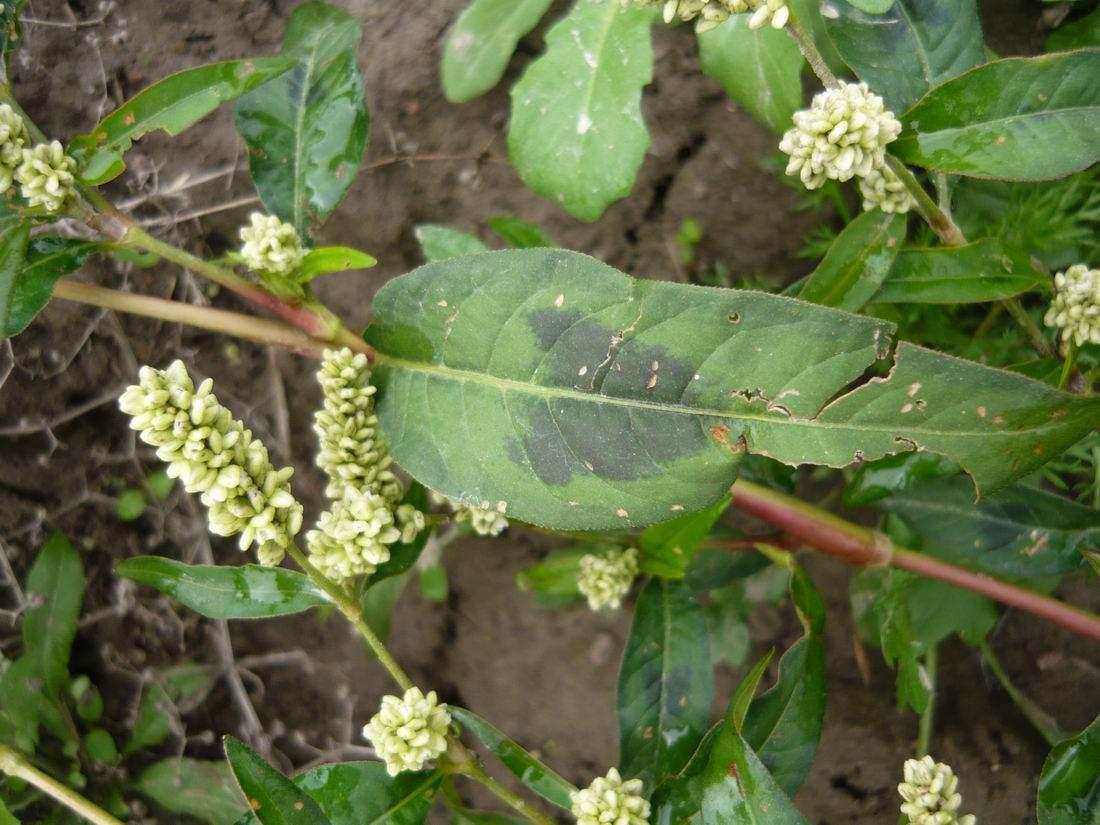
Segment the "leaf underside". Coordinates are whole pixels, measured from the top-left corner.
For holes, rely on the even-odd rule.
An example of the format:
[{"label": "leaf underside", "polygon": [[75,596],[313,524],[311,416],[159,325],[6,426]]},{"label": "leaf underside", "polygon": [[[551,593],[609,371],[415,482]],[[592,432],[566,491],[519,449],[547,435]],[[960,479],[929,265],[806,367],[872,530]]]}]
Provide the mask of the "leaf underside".
[{"label": "leaf underside", "polygon": [[747,450],[787,463],[838,466],[914,449],[943,453],[967,469],[981,489],[1002,486],[1059,454],[1095,426],[1100,398],[1062,393],[1030,379],[905,344],[898,345],[889,376],[860,383],[866,370],[891,354],[892,324],[769,294],[635,280],[585,255],[558,250],[534,249],[484,253],[432,263],[388,283],[376,296],[374,321],[364,336],[377,353],[378,414],[395,460],[426,486],[451,497],[486,504],[523,521],[567,530],[642,526],[705,507],[721,497],[736,478],[739,459]]}]

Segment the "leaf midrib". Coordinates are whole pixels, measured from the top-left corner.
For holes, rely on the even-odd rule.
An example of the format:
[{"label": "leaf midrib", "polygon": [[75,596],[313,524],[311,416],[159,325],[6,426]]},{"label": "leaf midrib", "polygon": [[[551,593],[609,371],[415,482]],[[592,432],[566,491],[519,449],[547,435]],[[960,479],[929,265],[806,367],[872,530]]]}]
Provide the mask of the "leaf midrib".
[{"label": "leaf midrib", "polygon": [[[607,46],[616,16],[623,11],[615,2],[609,2],[605,5],[612,11],[606,17],[602,30],[599,34],[598,45],[594,51],[596,66],[592,67],[584,59],[585,50],[578,38],[574,38],[574,43],[580,48],[582,61],[589,70],[589,77],[583,100],[583,104],[578,114],[583,114],[588,117],[591,124],[595,126],[595,119],[591,115],[591,107],[595,89],[598,72],[603,62],[604,52]],[[581,137],[582,145],[588,142],[589,136],[594,130],[590,127]]]},{"label": "leaf midrib", "polygon": [[1009,436],[1031,438],[1035,433],[1059,426],[1060,419],[1019,431],[976,431],[953,429],[942,430],[910,427],[869,426],[843,422],[823,422],[816,418],[778,417],[734,411],[727,411],[589,393],[576,390],[529,383],[455,368],[395,357],[375,349],[375,364],[429,375],[446,380],[467,381],[492,387],[504,391],[511,391],[544,398],[556,398],[678,414],[728,420],[763,423],[772,426],[792,426],[860,432],[878,432],[902,433],[907,436],[920,435],[963,437]]},{"label": "leaf midrib", "polygon": [[365,825],[380,825],[388,820],[393,814],[414,801],[425,792],[426,789],[440,780],[440,776],[437,772],[433,772],[418,786],[412,791],[394,804],[375,818],[366,822]]},{"label": "leaf midrib", "polygon": [[305,147],[303,136],[308,99],[317,63],[317,56],[321,49],[322,39],[335,27],[327,26],[317,32],[310,42],[307,58],[303,63],[304,69],[303,82],[300,90],[294,132],[295,150],[293,180],[293,214],[295,227],[300,234],[304,234],[304,209],[301,200],[305,184],[302,163]]}]

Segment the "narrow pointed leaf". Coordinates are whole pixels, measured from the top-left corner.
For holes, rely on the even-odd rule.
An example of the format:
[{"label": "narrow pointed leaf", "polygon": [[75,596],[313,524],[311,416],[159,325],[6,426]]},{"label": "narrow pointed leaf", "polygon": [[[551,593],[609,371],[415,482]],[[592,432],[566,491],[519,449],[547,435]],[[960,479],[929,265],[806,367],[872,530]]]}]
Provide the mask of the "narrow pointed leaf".
[{"label": "narrow pointed leaf", "polygon": [[1039,781],[1037,811],[1039,825],[1097,825],[1100,821],[1100,716],[1087,729],[1077,736],[1060,743],[1048,755]]},{"label": "narrow pointed leaf", "polygon": [[578,789],[482,718],[464,708],[450,707],[451,715],[495,755],[527,787],[549,802],[567,811],[571,808],[570,795]]},{"label": "narrow pointed leaf", "polygon": [[261,825],[332,825],[315,800],[240,741],[227,735],[224,742],[227,760],[252,814]]},{"label": "narrow pointed leaf", "polygon": [[219,619],[250,619],[286,615],[303,611],[312,607],[330,605],[328,598],[304,575],[286,569],[253,565],[229,566],[207,565],[190,565],[170,559],[152,556],[140,556],[123,561],[115,568],[118,575],[157,589],[205,617]]},{"label": "narrow pointed leaf", "polygon": [[303,260],[297,277],[300,282],[307,282],[319,275],[373,267],[377,264],[377,260],[371,256],[358,250],[342,246],[327,246],[314,249],[307,254]]},{"label": "narrow pointed leaf", "polygon": [[860,310],[876,293],[889,276],[906,234],[906,216],[883,213],[877,209],[863,213],[846,226],[830,247],[825,257],[803,285],[798,297],[802,300],[855,312]]},{"label": "narrow pointed leaf", "polygon": [[444,260],[448,258],[487,251],[488,247],[475,235],[444,226],[429,224],[421,224],[416,227],[415,234],[425,258],[430,261]]},{"label": "narrow pointed leaf", "polygon": [[901,250],[885,281],[872,300],[877,303],[942,303],[949,304],[995,301],[1021,294],[1049,281],[1049,277],[1036,271],[1028,255],[1012,248],[1006,248],[999,240],[988,238],[959,247],[915,248]]},{"label": "narrow pointed leaf", "polygon": [[214,825],[226,825],[236,820],[247,807],[234,780],[228,765],[224,762],[205,761],[187,758],[170,758],[152,764],[141,773],[134,786],[136,790],[170,813],[181,814]]},{"label": "narrow pointed leaf", "polygon": [[445,97],[451,102],[460,103],[476,98],[493,88],[501,79],[520,39],[535,27],[548,9],[553,0],[473,0],[456,21],[447,38],[441,68],[441,77]]},{"label": "narrow pointed leaf", "polygon": [[69,680],[68,665],[84,591],[84,573],[83,564],[78,553],[61,533],[55,533],[42,548],[27,578],[26,593],[30,606],[22,615],[22,635],[25,647],[25,655],[34,659],[48,691],[57,696]]},{"label": "narrow pointed leaf", "polygon": [[679,772],[689,760],[709,726],[713,692],[713,678],[705,617],[690,588],[682,582],[656,578],[647,583],[638,599],[619,677],[618,704],[620,739],[620,769],[625,778],[642,778],[647,794],[667,776]]},{"label": "narrow pointed leaf", "polygon": [[1032,58],[1011,58],[985,64],[933,89],[903,116],[904,133],[889,147],[903,161],[934,170],[974,177],[1019,180],[1043,180],[1059,178],[1081,170],[1100,160],[1100,85],[1094,81],[1100,74],[1100,49],[1087,49]]},{"label": "narrow pointed leaf", "polygon": [[174,136],[179,134],[226,102],[234,99],[290,69],[295,64],[286,58],[261,58],[252,60],[232,61],[202,66],[175,74],[144,90],[109,115],[89,134],[75,138],[69,148],[80,164],[80,177],[86,184],[99,185],[117,177],[125,168],[124,156],[133,142],[149,132],[160,129]]},{"label": "narrow pointed leaf", "polygon": [[367,146],[369,123],[364,79],[356,57],[364,22],[320,0],[310,0],[296,7],[288,22],[281,55],[295,61],[294,68],[275,81],[239,100],[236,112],[237,129],[248,148],[252,178],[267,210],[295,227],[304,238],[310,236],[340,202],[357,175]]},{"label": "narrow pointed leaf", "polygon": [[[309,797],[315,801],[332,825],[422,825],[426,820],[441,779],[439,773],[427,771],[405,772],[390,778],[381,762],[349,762],[323,765],[306,771],[291,780]],[[256,825],[258,819],[249,813],[238,821],[237,825]]]},{"label": "narrow pointed leaf", "polygon": [[840,54],[859,77],[885,98],[888,107],[900,115],[931,88],[986,61],[976,0],[896,0],[886,9],[874,11],[843,2],[831,2],[829,6],[837,12],[835,16],[825,17],[828,31]]},{"label": "narrow pointed leaf", "polygon": [[774,295],[635,280],[584,255],[558,250],[534,249],[487,253],[432,263],[388,283],[376,296],[374,320],[365,337],[375,350],[380,422],[397,463],[428,487],[451,497],[488,503],[525,522],[572,530],[639,527],[705,508],[725,495],[734,480],[743,451],[765,453],[782,462],[839,466],[918,448],[943,454],[964,466],[984,492],[1021,477],[1077,441],[1096,425],[1100,398],[1062,393],[1027,378],[904,344],[898,346],[889,376],[850,389],[879,358],[890,358],[892,324]]},{"label": "narrow pointed leaf", "polygon": [[595,221],[611,203],[629,193],[650,141],[641,113],[641,89],[651,81],[653,60],[650,33],[653,10],[602,0],[577,0],[571,12],[548,32],[546,53],[531,64],[512,92],[512,116],[508,133],[511,159],[519,175],[531,189],[555,201],[581,221]]},{"label": "narrow pointed leaf", "polygon": [[748,27],[749,15],[738,14],[731,16],[721,25],[698,36],[701,64],[704,72],[719,82],[728,96],[771,130],[780,134],[791,128],[793,113],[801,107],[803,97],[801,75],[804,62],[798,46],[786,33],[769,27],[753,30]]}]

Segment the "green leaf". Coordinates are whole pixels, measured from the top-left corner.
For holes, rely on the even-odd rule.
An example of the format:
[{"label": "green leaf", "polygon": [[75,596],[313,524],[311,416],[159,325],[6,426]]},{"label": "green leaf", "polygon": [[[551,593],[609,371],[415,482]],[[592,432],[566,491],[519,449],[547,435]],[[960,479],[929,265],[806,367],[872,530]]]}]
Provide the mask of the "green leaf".
[{"label": "green leaf", "polygon": [[366,269],[377,265],[377,260],[371,256],[358,250],[342,246],[327,246],[314,249],[307,254],[304,258],[297,276],[299,282],[308,282],[318,275],[358,269]]},{"label": "green leaf", "polygon": [[93,761],[102,765],[111,765],[118,759],[118,752],[113,739],[108,732],[99,727],[88,732],[83,739],[84,748],[88,755]]},{"label": "green leaf", "polygon": [[116,517],[123,522],[133,521],[141,517],[147,509],[147,501],[143,489],[130,488],[121,493],[116,503]]},{"label": "green leaf", "polygon": [[376,351],[377,412],[395,461],[426,486],[452,498],[505,503],[509,517],[562,530],[629,529],[702,509],[727,494],[745,449],[785,462],[841,466],[916,448],[943,454],[969,471],[983,493],[1021,477],[1073,444],[1096,425],[1100,398],[1062,393],[1032,380],[905,344],[898,345],[889,376],[849,389],[877,359],[889,356],[892,325],[775,295],[634,280],[587,256],[560,250],[533,249],[495,252],[432,263],[386,284],[375,297],[373,322],[364,335]]},{"label": "green leaf", "polygon": [[489,226],[509,247],[521,249],[525,248],[552,247],[558,246],[537,225],[509,216],[499,216],[489,220]]},{"label": "green leaf", "polygon": [[1100,46],[1100,6],[1089,14],[1068,24],[1062,26],[1053,32],[1047,40],[1044,47],[1045,52],[1057,52],[1083,48]]},{"label": "green leaf", "polygon": [[295,8],[287,24],[281,55],[295,60],[294,68],[276,81],[242,98],[236,106],[236,126],[249,151],[251,176],[268,212],[292,224],[307,239],[338,205],[357,176],[367,146],[369,125],[364,79],[357,60],[357,53],[364,22],[319,0],[309,0]]},{"label": "green leaf", "polygon": [[1049,281],[1049,277],[1035,270],[1028,255],[1003,244],[997,239],[987,238],[959,247],[915,248],[901,250],[886,280],[871,300],[876,303],[931,303],[952,304],[995,301],[1021,294]]},{"label": "green leaf", "polygon": [[197,664],[184,664],[168,670],[143,686],[137,717],[132,729],[130,738],[123,751],[124,755],[129,755],[160,744],[167,739],[174,729],[178,729],[180,711],[179,706],[188,707],[195,705],[205,697],[214,683],[216,674],[211,667]]},{"label": "green leaf", "polygon": [[[896,0],[847,0],[847,5],[863,11],[869,14],[874,14],[879,15],[889,11],[894,4]],[[843,7],[844,3],[839,5]]]},{"label": "green leaf", "polygon": [[969,644],[977,644],[986,637],[995,624],[999,616],[996,605],[990,600],[971,591],[928,578],[915,577],[906,588],[906,599],[915,639],[930,647],[956,634]]},{"label": "green leaf", "polygon": [[1055,746],[1046,759],[1039,782],[1037,802],[1038,825],[1097,825],[1100,821],[1100,716],[1082,733]]},{"label": "green leaf", "polygon": [[474,254],[487,251],[488,247],[474,235],[444,226],[429,224],[419,224],[414,231],[425,258],[430,261],[442,260],[463,255]]},{"label": "green leaf", "polygon": [[855,312],[860,310],[876,293],[889,275],[906,234],[906,218],[902,215],[886,214],[876,209],[863,213],[846,226],[830,247],[825,257],[803,285],[798,297],[802,300]]},{"label": "green leaf", "polygon": [[649,34],[654,10],[602,0],[577,0],[570,13],[546,33],[547,52],[531,64],[513,89],[509,141],[510,158],[521,178],[532,190],[554,200],[575,217],[588,223],[597,219],[610,203],[629,194],[650,142],[641,111],[641,89],[651,81],[653,60]]},{"label": "green leaf", "polygon": [[685,515],[648,528],[638,537],[638,545],[642,553],[640,568],[643,573],[671,578],[683,578],[687,567],[719,518],[729,505],[732,498],[727,495],[711,506],[699,512]]},{"label": "green leaf", "polygon": [[3,4],[3,9],[0,13],[0,54],[2,58],[3,78],[7,79],[7,66],[9,54],[20,45],[22,36],[20,23],[18,18],[27,0],[14,0]]},{"label": "green leaf", "polygon": [[714,687],[705,617],[690,588],[681,582],[657,578],[648,581],[638,599],[618,681],[618,708],[620,739],[620,768],[625,778],[641,778],[649,792],[666,777],[681,770],[689,760],[709,726]]},{"label": "green leaf", "polygon": [[78,270],[90,252],[97,248],[97,244],[75,239],[52,237],[35,238],[26,245],[22,267],[14,273],[13,281],[8,281],[12,276],[7,268],[9,240],[12,245],[11,254],[18,255],[19,240],[6,234],[0,234],[0,312],[4,322],[0,326],[0,340],[21,333],[50,300],[57,279]]},{"label": "green leaf", "polygon": [[730,703],[728,717],[730,722],[737,733],[741,733],[749,708],[760,682],[765,674],[775,652],[773,648],[755,664],[740,682]]},{"label": "green leaf", "polygon": [[0,798],[0,825],[20,825],[20,821],[13,815],[5,803],[4,799]]},{"label": "green leaf", "polygon": [[451,715],[498,758],[524,785],[547,801],[567,811],[571,809],[570,795],[578,789],[486,721],[467,709],[450,706]]},{"label": "green leaf", "polygon": [[562,606],[574,602],[579,597],[578,578],[580,571],[580,559],[585,555],[599,550],[589,545],[553,550],[548,556],[535,565],[517,574],[516,583],[520,590],[533,593],[542,605],[549,607]]},{"label": "green leaf", "polygon": [[748,27],[748,14],[731,15],[723,24],[698,36],[701,66],[704,72],[720,83],[728,96],[774,132],[781,134],[791,127],[793,114],[802,106],[801,72],[804,62],[798,46],[786,33],[769,27],[753,30]]},{"label": "green leaf", "polygon": [[135,140],[154,130],[161,129],[174,137],[225,103],[288,71],[295,63],[284,58],[261,58],[204,65],[177,73],[142,91],[102,120],[90,134],[74,138],[68,149],[79,162],[81,180],[90,185],[100,185],[118,176],[125,170],[124,156]]},{"label": "green leaf", "polygon": [[316,801],[293,782],[279,772],[243,743],[231,736],[225,736],[224,741],[226,756],[232,772],[251,810],[251,814],[263,825],[332,825]]},{"label": "green leaf", "polygon": [[0,228],[0,342],[22,330],[31,318],[22,319],[20,308],[25,303],[19,299],[23,292],[25,280],[24,275],[30,228],[30,224],[12,220],[4,223]]},{"label": "green leaf", "polygon": [[421,571],[419,582],[421,595],[432,602],[441,603],[446,600],[448,592],[448,580],[446,570],[441,564],[437,564]]},{"label": "green leaf", "polygon": [[117,574],[165,593],[196,612],[209,618],[222,619],[262,618],[292,614],[317,606],[330,605],[328,598],[304,575],[286,569],[251,565],[236,566],[190,565],[170,559],[152,556],[139,556],[121,562],[116,568]]},{"label": "green leaf", "polygon": [[[454,815],[452,821],[453,825],[526,825],[528,820],[494,812],[475,811],[468,809],[459,808],[454,810]],[[0,825],[4,824],[0,820]]]},{"label": "green leaf", "polygon": [[[404,772],[395,777],[387,775],[384,764],[374,762],[350,762],[323,765],[304,772],[293,779],[294,783],[319,806],[332,825],[422,825],[426,820],[440,782],[440,775],[434,771]],[[238,820],[237,825],[254,825],[259,821],[251,813]]]},{"label": "green leaf", "polygon": [[54,533],[41,550],[27,577],[26,594],[30,607],[23,613],[22,632],[26,655],[34,660],[49,692],[56,697],[69,681],[68,664],[83,598],[84,582],[83,564],[78,553],[61,533]]},{"label": "green leaf", "polygon": [[897,0],[873,9],[860,4],[835,2],[830,5],[837,13],[835,17],[826,18],[827,29],[840,54],[857,75],[885,99],[888,107],[899,113],[907,109],[933,87],[986,61],[976,0]]},{"label": "green leaf", "polygon": [[448,35],[441,66],[441,77],[444,94],[448,101],[459,103],[478,97],[493,88],[501,79],[520,39],[535,27],[549,8],[551,0],[473,0],[458,18]]},{"label": "green leaf", "polygon": [[992,62],[970,71],[933,89],[903,116],[904,132],[889,148],[905,162],[934,170],[974,177],[1019,180],[1044,180],[1062,177],[1085,168],[1100,160],[1100,142],[1095,138],[1100,126],[1100,85],[1093,81],[1100,73],[1100,49],[1090,49],[1031,58],[1012,58]]},{"label": "green leaf", "polygon": [[935,454],[922,452],[912,452],[890,456],[861,465],[845,489],[843,501],[846,506],[860,506],[903,492],[919,481],[956,475],[961,471],[957,466]]},{"label": "green leaf", "polygon": [[1041,490],[1022,486],[1008,488],[975,503],[967,481],[958,477],[918,482],[903,494],[883,500],[879,506],[901,517],[910,528],[922,537],[926,553],[960,565],[998,576],[1023,577],[1058,575],[1078,569],[1083,561],[1078,551],[1083,548],[1100,546],[1100,523],[1095,510]]},{"label": "green leaf", "polygon": [[246,808],[228,765],[224,762],[203,761],[189,758],[169,758],[152,764],[142,772],[134,786],[136,790],[170,813],[181,814],[214,825],[225,825],[236,820]]}]

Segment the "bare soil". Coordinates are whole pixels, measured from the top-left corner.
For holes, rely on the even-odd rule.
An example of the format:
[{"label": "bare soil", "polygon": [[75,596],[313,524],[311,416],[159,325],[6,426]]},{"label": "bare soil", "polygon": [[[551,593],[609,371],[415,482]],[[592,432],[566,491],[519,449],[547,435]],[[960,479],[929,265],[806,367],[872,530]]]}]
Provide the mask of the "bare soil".
[{"label": "bare soil", "polygon": [[[482,232],[488,218],[507,213],[541,224],[555,240],[642,277],[666,278],[678,273],[673,238],[684,218],[694,217],[706,230],[699,258],[783,284],[809,269],[794,253],[819,217],[797,209],[797,194],[761,163],[773,153],[774,139],[700,74],[692,40],[685,30],[657,32],[656,77],[644,100],[654,142],[634,192],[593,225],[583,225],[524,188],[506,160],[507,87],[540,48],[542,29],[526,38],[504,84],[480,100],[458,107],[443,101],[436,73],[443,36],[464,0],[343,0],[342,6],[368,20],[361,54],[371,100],[372,137],[367,166],[321,240],[358,245],[380,259],[374,271],[321,280],[318,293],[355,328],[367,323],[372,294],[383,282],[422,263],[412,228],[428,221]],[[110,730],[120,736],[132,722],[140,672],[188,659],[224,664],[217,627],[113,576],[115,562],[150,551],[191,561],[203,553],[203,523],[178,493],[129,524],[114,515],[119,488],[138,485],[155,462],[135,441],[113,400],[142,363],[162,364],[177,356],[217,381],[220,396],[297,472],[294,487],[311,512],[319,512],[321,482],[312,466],[311,414],[319,398],[307,360],[199,332],[56,302],[1,357],[0,430],[0,538],[16,573],[22,576],[46,534],[60,528],[83,550],[89,581],[73,667],[107,688]],[[545,611],[513,586],[514,575],[561,542],[517,529],[496,540],[467,540],[449,547],[445,558],[451,589],[445,605],[429,604],[410,588],[393,615],[392,647],[414,678],[484,715],[579,784],[616,762],[615,680],[629,616]],[[104,17],[93,0],[30,0],[25,45],[13,63],[14,89],[46,133],[64,138],[89,130],[100,115],[157,78],[200,63],[275,52],[293,2],[283,0],[118,0]],[[207,702],[184,718],[188,740],[161,750],[214,759],[223,733],[248,737],[288,771],[323,757],[355,758],[358,732],[388,684],[341,622],[306,616],[231,626],[232,650],[265,735],[250,727],[245,706],[222,678]],[[848,570],[826,559],[805,558],[828,602],[829,703],[821,751],[797,804],[812,824],[893,823],[899,767],[915,745],[916,718],[895,709],[892,676],[875,650],[865,650],[869,680],[862,678],[847,603]],[[998,825],[1032,822],[1035,781],[1047,750],[970,648],[951,643],[944,649],[935,752],[962,774],[967,808]],[[130,155],[130,172],[114,186],[117,199],[142,200],[138,214],[162,221],[165,236],[213,256],[233,245],[247,206],[187,220],[188,211],[225,205],[252,193],[244,171],[172,194],[179,182],[244,160],[227,108],[176,140],[149,137]],[[1100,674],[1095,648],[1026,616],[1009,613],[990,638],[1015,680],[1068,730],[1085,725],[1094,714]],[[248,311],[235,300],[169,266],[140,269],[94,260],[84,272],[94,282]],[[996,46],[1008,54],[1036,47],[1037,3],[989,0]],[[751,620],[754,653],[791,643],[800,633],[788,610],[764,606]],[[212,553],[223,564],[241,560],[233,545],[215,540]],[[718,675],[722,702],[742,673],[726,669]],[[1070,594],[1097,607],[1097,594]]]}]

